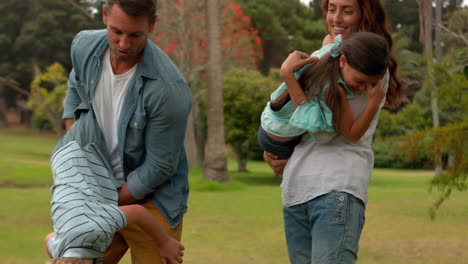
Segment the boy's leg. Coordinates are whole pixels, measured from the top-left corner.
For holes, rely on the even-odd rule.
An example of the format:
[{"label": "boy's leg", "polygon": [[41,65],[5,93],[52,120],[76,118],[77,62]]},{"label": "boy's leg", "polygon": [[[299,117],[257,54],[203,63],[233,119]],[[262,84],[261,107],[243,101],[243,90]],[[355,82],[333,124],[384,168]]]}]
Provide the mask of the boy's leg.
[{"label": "boy's leg", "polygon": [[288,251],[289,258],[291,264],[310,264],[311,258],[311,224],[308,216],[307,207],[307,203],[297,205],[283,208],[284,226]]},{"label": "boy's leg", "polygon": [[[108,250],[112,255],[112,251],[117,252],[114,242],[121,244],[124,242],[130,248],[131,254],[132,264],[157,264],[161,263],[158,246],[155,241],[140,228],[136,225],[129,225],[121,230],[118,240],[122,239],[123,241],[118,241],[114,238],[112,243]],[[178,225],[175,229],[171,229],[170,225],[164,216],[149,200],[140,205],[142,205],[152,213],[161,225],[168,233],[171,236],[179,241],[181,240],[182,228],[182,223]],[[115,262],[111,262],[105,261],[105,263],[117,263],[120,258]],[[108,256],[107,251],[105,256]]]},{"label": "boy's leg", "polygon": [[125,254],[128,249],[128,247],[127,243],[122,235],[119,230],[119,232],[114,233],[113,239],[111,243],[108,247],[105,253],[105,257],[103,261],[104,264],[114,264],[118,263]]},{"label": "boy's leg", "polygon": [[357,259],[358,245],[364,222],[365,205],[361,201],[350,194],[341,192],[332,192],[319,197],[313,200],[318,200],[312,204],[309,201],[310,209],[310,214],[314,221],[312,232],[312,263],[321,264],[354,264]]}]

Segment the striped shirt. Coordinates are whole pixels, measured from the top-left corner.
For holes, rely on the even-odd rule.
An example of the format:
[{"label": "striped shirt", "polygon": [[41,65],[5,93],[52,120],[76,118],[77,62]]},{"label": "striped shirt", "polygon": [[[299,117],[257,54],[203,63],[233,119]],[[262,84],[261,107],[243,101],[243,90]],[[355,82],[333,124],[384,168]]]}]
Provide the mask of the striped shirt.
[{"label": "striped shirt", "polygon": [[111,242],[115,232],[125,227],[127,223],[125,215],[118,207],[118,194],[115,181],[111,173],[104,165],[101,156],[93,144],[88,144],[82,147],[75,141],[71,141],[57,150],[52,154],[51,164],[54,180],[54,184],[51,189],[52,199],[52,206],[51,213],[54,224],[54,237],[49,241],[48,248],[54,258],[72,257],[77,258],[95,258],[99,264],[106,249]]}]

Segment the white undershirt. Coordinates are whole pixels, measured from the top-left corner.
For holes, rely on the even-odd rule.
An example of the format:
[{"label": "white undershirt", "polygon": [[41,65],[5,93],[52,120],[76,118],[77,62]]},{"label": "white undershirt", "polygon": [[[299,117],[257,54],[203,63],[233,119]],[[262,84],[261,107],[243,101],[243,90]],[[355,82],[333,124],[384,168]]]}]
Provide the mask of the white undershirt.
[{"label": "white undershirt", "polygon": [[102,71],[100,79],[96,87],[93,99],[93,103],[94,109],[98,123],[103,133],[108,151],[110,155],[112,166],[115,178],[119,183],[123,184],[125,181],[122,164],[119,153],[118,146],[118,129],[119,119],[126,92],[128,88],[128,84],[135,72],[137,67],[137,64],[123,74],[117,75],[114,74],[110,61],[110,51],[108,47],[102,60]]}]

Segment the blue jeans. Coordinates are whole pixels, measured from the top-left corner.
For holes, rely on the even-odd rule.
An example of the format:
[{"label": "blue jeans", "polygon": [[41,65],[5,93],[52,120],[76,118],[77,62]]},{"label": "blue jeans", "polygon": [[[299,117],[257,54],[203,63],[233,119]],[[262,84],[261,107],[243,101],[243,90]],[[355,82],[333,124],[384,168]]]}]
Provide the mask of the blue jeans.
[{"label": "blue jeans", "polygon": [[362,201],[350,194],[341,192],[332,192],[321,196],[302,204],[283,208],[285,231],[289,257],[291,264],[348,264],[356,262],[360,236],[365,220],[365,207]]}]

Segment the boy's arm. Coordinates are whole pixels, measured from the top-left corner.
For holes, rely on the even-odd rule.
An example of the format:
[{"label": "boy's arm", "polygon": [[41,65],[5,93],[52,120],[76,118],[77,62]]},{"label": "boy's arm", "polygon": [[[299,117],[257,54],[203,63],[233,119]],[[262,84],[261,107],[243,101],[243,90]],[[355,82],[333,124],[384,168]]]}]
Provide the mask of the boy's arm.
[{"label": "boy's arm", "polygon": [[355,120],[354,119],[353,112],[349,103],[346,97],[344,89],[340,86],[339,87],[340,96],[341,100],[341,113],[340,124],[338,124],[339,132],[346,138],[351,141],[356,142],[362,137],[369,127],[376,113],[378,112],[380,104],[382,100],[385,96],[385,91],[382,87],[379,81],[375,86],[371,87],[367,90],[368,96],[368,103],[366,107],[360,116]]},{"label": "boy's arm", "polygon": [[163,263],[173,264],[171,263],[182,263],[182,258],[183,254],[184,246],[176,240],[168,235],[168,234],[161,226],[157,220],[147,209],[142,206],[138,204],[131,204],[133,205],[118,206],[125,214],[127,219],[127,224],[137,224],[140,228],[154,239],[157,243],[159,247],[160,251],[160,255]]}]

